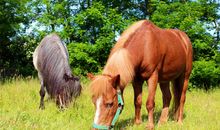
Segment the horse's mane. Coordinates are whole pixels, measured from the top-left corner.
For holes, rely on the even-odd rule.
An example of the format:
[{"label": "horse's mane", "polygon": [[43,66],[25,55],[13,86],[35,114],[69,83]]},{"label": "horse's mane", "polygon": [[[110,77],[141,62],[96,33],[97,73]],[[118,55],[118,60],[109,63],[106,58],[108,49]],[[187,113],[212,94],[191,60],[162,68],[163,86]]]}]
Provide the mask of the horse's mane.
[{"label": "horse's mane", "polygon": [[98,77],[97,75],[91,83],[90,86],[93,96],[98,97],[103,94],[104,94],[108,91],[108,87],[111,87],[107,85],[107,83],[109,79],[110,78],[102,75],[98,75]]},{"label": "horse's mane", "polygon": [[131,62],[130,58],[130,54],[128,52],[125,48],[121,48],[114,52],[110,58],[108,59],[107,63],[104,68],[103,73],[104,74],[108,75],[115,76],[118,74],[120,74],[120,85],[123,86],[124,86],[133,79],[134,75],[134,67]]}]

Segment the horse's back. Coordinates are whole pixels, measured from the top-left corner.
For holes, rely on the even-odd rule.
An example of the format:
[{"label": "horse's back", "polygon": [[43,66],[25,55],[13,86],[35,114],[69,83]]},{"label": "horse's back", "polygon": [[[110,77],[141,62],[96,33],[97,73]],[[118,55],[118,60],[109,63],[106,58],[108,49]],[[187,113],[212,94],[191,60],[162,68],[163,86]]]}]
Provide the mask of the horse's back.
[{"label": "horse's back", "polygon": [[191,70],[192,58],[192,50],[191,43],[188,37],[185,33],[175,29],[170,30],[168,29],[162,29],[158,27],[149,21],[144,20],[136,29],[135,33],[131,34],[129,38],[123,45],[124,48],[128,49],[131,55],[131,59],[134,64],[139,68],[137,73],[139,73],[145,79],[149,78],[152,72],[156,69],[158,70],[160,80],[171,80],[178,77],[180,75],[187,72],[189,76]]}]

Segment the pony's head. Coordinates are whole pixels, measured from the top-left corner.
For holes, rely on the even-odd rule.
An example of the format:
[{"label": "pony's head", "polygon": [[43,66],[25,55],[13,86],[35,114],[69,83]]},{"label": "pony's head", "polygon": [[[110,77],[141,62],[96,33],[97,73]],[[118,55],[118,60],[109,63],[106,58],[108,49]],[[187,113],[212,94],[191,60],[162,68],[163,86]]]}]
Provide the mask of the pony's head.
[{"label": "pony's head", "polygon": [[[92,90],[92,100],[95,106],[96,110],[94,120],[94,125],[99,127],[94,127],[99,129],[101,127],[102,129],[102,126],[112,126],[113,118],[115,117],[116,113],[117,110],[119,106],[118,95],[117,90],[119,90],[120,79],[120,75],[111,76],[109,75],[100,75],[95,77],[94,77],[90,85],[90,86]],[[121,100],[122,102],[122,97]]]},{"label": "pony's head", "polygon": [[66,87],[69,88],[70,97],[72,98],[73,96],[74,98],[79,96],[81,92],[81,87],[82,89],[80,82],[80,78],[78,76],[70,75],[70,76],[66,74],[64,74],[64,77],[63,77],[66,82]]},{"label": "pony's head", "polygon": [[75,98],[79,96],[81,92],[82,87],[81,86],[80,82],[80,78],[76,76],[64,74],[63,79],[64,79],[64,83],[61,85],[57,91],[57,95],[56,99],[57,105],[62,106],[60,107],[64,107],[66,106],[71,102],[73,97]]}]

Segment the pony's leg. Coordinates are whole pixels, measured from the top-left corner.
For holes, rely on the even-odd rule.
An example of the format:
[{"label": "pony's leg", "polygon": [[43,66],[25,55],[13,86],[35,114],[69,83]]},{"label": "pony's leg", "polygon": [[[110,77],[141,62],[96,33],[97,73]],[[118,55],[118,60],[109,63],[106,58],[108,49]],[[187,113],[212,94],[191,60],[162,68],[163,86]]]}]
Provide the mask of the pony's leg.
[{"label": "pony's leg", "polygon": [[141,119],[141,115],[140,110],[141,112],[142,98],[142,90],[143,80],[134,80],[132,84],[133,85],[134,93],[134,98],[135,114],[135,118],[134,123],[136,124],[140,124],[142,122]]},{"label": "pony's leg", "polygon": [[61,109],[63,109],[65,105],[65,100],[64,97],[65,99],[64,95],[65,97],[64,93],[64,89],[63,88],[59,88],[56,93],[56,102],[57,106]]},{"label": "pony's leg", "polygon": [[61,97],[60,93],[58,96],[59,100],[59,105],[60,109],[64,109],[64,105],[63,96]]},{"label": "pony's leg", "polygon": [[186,93],[188,86],[188,79],[184,79],[184,81],[181,95],[180,100],[179,112],[178,121],[179,124],[182,124],[183,116],[183,111],[186,97]]},{"label": "pony's leg", "polygon": [[160,87],[162,94],[163,103],[163,107],[159,121],[158,125],[160,125],[166,122],[167,122],[168,118],[169,111],[169,107],[171,99],[171,94],[169,86],[169,82],[165,83],[160,83]]},{"label": "pony's leg", "polygon": [[40,109],[44,109],[45,108],[44,104],[45,90],[44,86],[44,82],[41,78],[40,82],[41,86],[39,93],[41,97],[40,102],[40,106],[39,107]]},{"label": "pony's leg", "polygon": [[148,97],[147,101],[146,106],[148,113],[148,123],[147,128],[151,130],[154,129],[154,124],[153,115],[155,104],[154,100],[155,98],[156,89],[158,80],[158,75],[157,71],[155,71],[148,80]]}]

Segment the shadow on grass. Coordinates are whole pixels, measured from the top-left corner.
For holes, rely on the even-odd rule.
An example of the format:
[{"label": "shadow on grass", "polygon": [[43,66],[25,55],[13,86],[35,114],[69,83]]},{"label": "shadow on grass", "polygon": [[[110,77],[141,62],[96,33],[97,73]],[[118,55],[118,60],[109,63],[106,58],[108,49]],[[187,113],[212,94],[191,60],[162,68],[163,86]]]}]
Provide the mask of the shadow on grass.
[{"label": "shadow on grass", "polygon": [[[175,115],[174,111],[170,110],[169,118],[168,121],[176,121],[176,119],[174,117],[174,113]],[[184,112],[183,115],[183,121],[186,117],[185,113]]]},{"label": "shadow on grass", "polygon": [[[129,119],[122,120],[117,123],[115,127],[117,129],[123,129],[127,127],[127,126],[131,126],[135,125],[134,122],[134,116],[131,118],[127,118]],[[154,113],[154,123],[156,124],[159,120],[161,112],[162,111],[157,111],[155,112]],[[142,117],[142,124],[146,124],[145,125],[147,124],[148,116],[147,114],[143,114]]]},{"label": "shadow on grass", "polygon": [[[128,126],[132,126],[136,125],[134,123],[134,116],[131,118],[127,118],[129,119],[122,120],[117,123],[115,127],[117,129],[124,129]],[[161,112],[162,111],[158,111],[154,112],[154,123],[156,126],[160,118]],[[148,116],[147,114],[143,114],[142,117],[142,125],[143,123],[146,127],[148,120]],[[174,121],[174,112],[170,111],[169,117],[168,121]],[[184,114],[183,117],[183,119],[187,116]]]}]

